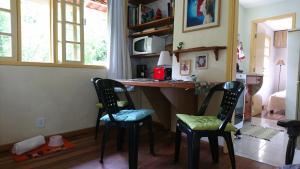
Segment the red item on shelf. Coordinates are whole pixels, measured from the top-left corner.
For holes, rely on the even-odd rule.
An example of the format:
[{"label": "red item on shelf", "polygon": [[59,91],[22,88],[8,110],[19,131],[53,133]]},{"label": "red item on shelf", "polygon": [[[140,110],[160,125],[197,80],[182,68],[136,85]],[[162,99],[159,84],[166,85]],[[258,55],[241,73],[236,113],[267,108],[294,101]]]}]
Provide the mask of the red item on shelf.
[{"label": "red item on shelf", "polygon": [[158,8],[155,15],[155,20],[163,18],[162,17],[162,13],[160,9]]}]

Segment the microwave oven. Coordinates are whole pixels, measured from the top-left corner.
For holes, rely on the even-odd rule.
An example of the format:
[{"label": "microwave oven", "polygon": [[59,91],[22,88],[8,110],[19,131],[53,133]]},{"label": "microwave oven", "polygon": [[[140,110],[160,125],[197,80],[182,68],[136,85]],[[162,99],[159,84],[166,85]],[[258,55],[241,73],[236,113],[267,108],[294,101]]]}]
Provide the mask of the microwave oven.
[{"label": "microwave oven", "polygon": [[165,40],[166,39],[155,36],[148,37],[150,36],[143,36],[145,37],[141,37],[133,39],[133,55],[150,54],[155,53],[159,53],[164,50],[165,50]]}]

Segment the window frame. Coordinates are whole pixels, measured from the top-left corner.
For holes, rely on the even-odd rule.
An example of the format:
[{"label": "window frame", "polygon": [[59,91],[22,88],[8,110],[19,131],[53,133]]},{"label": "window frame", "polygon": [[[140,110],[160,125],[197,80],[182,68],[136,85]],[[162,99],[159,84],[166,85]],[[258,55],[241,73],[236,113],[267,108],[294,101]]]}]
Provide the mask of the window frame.
[{"label": "window frame", "polygon": [[[62,53],[62,61],[59,61],[58,54],[58,32],[57,34],[58,26],[58,10],[57,6],[58,0],[50,0],[50,31],[50,37],[51,41],[50,46],[51,50],[50,51],[50,58],[51,62],[30,62],[22,61],[21,32],[21,4],[20,0],[11,0],[11,18],[12,50],[12,57],[0,57],[0,65],[28,66],[51,67],[62,67],[79,68],[83,68],[102,69],[106,68],[106,65],[90,65],[84,63],[84,0],[80,0],[80,4],[76,5],[72,3],[73,9],[79,5],[80,12],[79,16],[80,22],[80,40],[78,44],[80,44],[80,61],[70,61],[66,59],[66,28],[65,30],[66,21],[61,21],[62,31],[62,42],[64,42],[65,40],[65,44],[62,43],[63,48]],[[65,18],[65,4],[61,6],[61,15]],[[62,5],[66,0],[60,0]],[[4,9],[0,8],[0,10],[8,10]]]},{"label": "window frame", "polygon": [[[80,0],[80,4],[66,2],[66,0],[60,0],[61,6],[61,32],[62,38],[61,36],[62,52],[62,59],[61,63],[66,64],[81,64],[85,65],[84,62],[84,24],[83,26],[84,20],[84,0]],[[66,47],[67,43],[72,44],[79,44],[80,48],[80,56],[79,54],[80,60],[78,61],[71,61],[66,59]],[[77,36],[76,27],[79,26],[80,28],[79,42],[76,42],[76,40],[72,41],[67,41],[66,36],[66,25],[71,23],[74,29],[72,30],[75,30],[73,35],[78,38]],[[79,7],[80,12],[79,15],[79,23],[71,22],[67,21],[66,18],[66,4],[72,5],[73,11],[75,11],[75,15],[73,15],[73,20],[76,20],[77,14],[76,16],[77,12],[76,7]],[[58,27],[57,26],[59,22],[58,13],[57,7],[52,9],[57,10],[53,12],[56,13],[56,17],[53,17],[54,21],[57,25],[52,29],[57,30],[54,32],[57,32]],[[56,34],[56,42],[54,42],[56,47],[58,48],[58,43],[59,43],[58,39],[58,35]],[[56,50],[57,63],[58,62],[59,64],[58,55],[58,50]],[[54,2],[57,6],[58,1],[59,0],[54,0]],[[76,53],[75,50],[74,53]]]},{"label": "window frame", "polygon": [[10,9],[0,8],[0,11],[2,11],[10,13],[11,18],[10,19],[11,29],[11,33],[1,33],[0,31],[0,35],[12,36],[11,37],[11,52],[12,56],[7,57],[3,56],[0,56],[0,61],[16,61],[17,59],[18,53],[18,49],[17,32],[18,30],[17,25],[17,19],[13,19],[13,18],[17,18],[17,0],[10,0]]}]

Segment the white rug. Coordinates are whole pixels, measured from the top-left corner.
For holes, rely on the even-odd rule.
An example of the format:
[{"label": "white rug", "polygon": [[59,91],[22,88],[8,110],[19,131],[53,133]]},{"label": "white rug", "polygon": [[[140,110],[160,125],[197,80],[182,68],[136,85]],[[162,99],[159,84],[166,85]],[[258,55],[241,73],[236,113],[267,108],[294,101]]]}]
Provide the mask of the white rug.
[{"label": "white rug", "polygon": [[257,138],[263,139],[269,141],[270,141],[271,138],[280,132],[282,132],[282,131],[270,128],[266,128],[259,126],[254,125],[249,123],[245,123],[242,129],[241,130],[241,134]]}]

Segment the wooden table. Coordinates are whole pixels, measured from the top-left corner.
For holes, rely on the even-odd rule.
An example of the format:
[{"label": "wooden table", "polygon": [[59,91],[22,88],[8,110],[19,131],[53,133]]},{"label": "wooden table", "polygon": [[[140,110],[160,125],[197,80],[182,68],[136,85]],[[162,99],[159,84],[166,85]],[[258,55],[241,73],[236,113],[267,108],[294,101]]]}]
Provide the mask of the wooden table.
[{"label": "wooden table", "polygon": [[147,80],[143,80],[134,79],[130,80],[117,80],[119,81],[126,85],[136,86],[143,87],[150,87],[167,88],[173,88],[186,89],[186,90],[190,89],[194,89],[195,87],[195,83],[193,82],[175,81],[163,81]]},{"label": "wooden table", "polygon": [[193,114],[197,112],[198,106],[198,97],[195,93],[195,83],[191,82],[175,81],[165,81],[143,80],[138,80],[132,79],[134,80],[117,80],[126,85],[141,87],[145,95],[149,101],[151,105],[155,111],[160,121],[164,126],[165,128],[170,129],[175,129],[175,116],[172,116],[172,110],[176,110],[176,113]]}]

